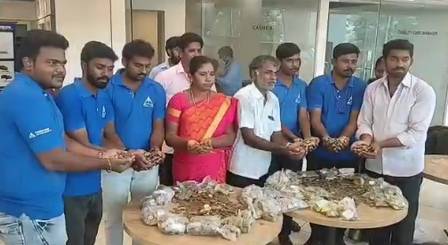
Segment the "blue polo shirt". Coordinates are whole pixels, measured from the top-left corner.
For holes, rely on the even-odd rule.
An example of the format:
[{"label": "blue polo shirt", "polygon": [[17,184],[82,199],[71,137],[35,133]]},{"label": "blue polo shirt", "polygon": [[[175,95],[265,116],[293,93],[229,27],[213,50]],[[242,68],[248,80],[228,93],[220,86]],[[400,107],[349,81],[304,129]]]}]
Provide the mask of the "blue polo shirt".
[{"label": "blue polo shirt", "polygon": [[[99,90],[96,96],[87,89],[81,79],[76,79],[73,83],[64,87],[56,98],[56,102],[63,116],[65,131],[69,133],[84,129],[87,131],[89,142],[93,145],[102,147],[103,141],[104,130],[108,123],[113,122],[113,115],[111,106],[105,90]],[[66,183],[65,196],[77,196],[93,194],[101,191],[101,174],[100,170],[95,170],[86,172],[72,173],[68,174]]]},{"label": "blue polo shirt", "polygon": [[18,217],[24,213],[32,219],[50,219],[63,214],[63,202],[62,197],[65,187],[66,173],[48,171],[38,159],[37,155],[50,152],[57,149],[65,150],[64,129],[62,116],[52,97],[27,75],[18,72],[15,79],[3,92],[0,96],[0,204],[0,212]]},{"label": "blue polo shirt", "polygon": [[307,109],[307,104],[306,91],[307,83],[297,77],[293,81],[290,87],[289,87],[279,80],[276,83],[273,91],[279,100],[281,117],[281,124],[286,127],[298,137],[300,130],[299,113],[301,108]]},{"label": "blue polo shirt", "polygon": [[114,75],[106,90],[113,106],[115,127],[119,136],[126,147],[130,149],[142,149],[146,150],[150,148],[150,140],[152,135],[153,123],[157,120],[163,120],[165,116],[166,97],[164,89],[160,84],[149,78],[145,78],[139,89],[135,92],[124,84],[123,78],[124,74],[120,72]]},{"label": "blue polo shirt", "polygon": [[[343,90],[338,90],[332,77],[332,75],[323,75],[313,79],[307,89],[308,106],[309,110],[320,109],[322,113],[321,120],[327,131],[330,136],[336,138],[340,136],[350,121],[350,115],[352,111],[359,111],[361,107],[363,99],[364,91],[366,87],[366,83],[362,80],[356,77],[352,76]],[[330,152],[321,146],[312,153],[312,154],[324,160],[331,161],[352,161],[357,159],[355,155],[348,149],[338,153]],[[352,141],[355,140],[353,136]]]}]

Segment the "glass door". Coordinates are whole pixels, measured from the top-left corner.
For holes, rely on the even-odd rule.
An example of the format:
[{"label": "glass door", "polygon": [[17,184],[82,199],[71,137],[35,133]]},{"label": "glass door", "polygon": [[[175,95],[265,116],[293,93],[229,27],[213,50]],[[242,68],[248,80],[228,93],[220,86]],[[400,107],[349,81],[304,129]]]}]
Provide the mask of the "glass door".
[{"label": "glass door", "polygon": [[438,125],[447,124],[446,112],[448,83],[446,81],[448,74],[448,21],[448,1],[422,0],[407,1],[403,0],[346,0],[342,2],[330,2],[326,59],[326,72],[331,71],[331,58],[332,48],[340,42],[350,42],[358,46],[362,50],[356,75],[366,80],[375,75],[373,70],[376,59],[382,55],[382,45],[390,40],[399,38],[408,39],[414,44],[414,63],[411,72],[429,83],[436,90],[437,103],[432,125]]}]

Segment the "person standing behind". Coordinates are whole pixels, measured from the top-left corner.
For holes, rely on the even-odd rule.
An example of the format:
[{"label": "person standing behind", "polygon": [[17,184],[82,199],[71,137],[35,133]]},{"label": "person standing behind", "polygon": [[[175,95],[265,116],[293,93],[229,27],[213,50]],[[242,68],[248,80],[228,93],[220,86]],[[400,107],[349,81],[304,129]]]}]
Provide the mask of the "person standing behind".
[{"label": "person standing behind", "polygon": [[358,120],[358,128],[357,135],[361,140],[353,144],[375,145],[375,152],[371,154],[362,154],[361,156],[366,158],[366,168],[373,177],[382,177],[391,184],[399,187],[409,203],[408,214],[401,222],[391,226],[371,231],[369,235],[369,243],[376,245],[386,245],[390,244],[405,245],[412,244],[419,203],[419,194],[423,176],[426,133],[433,117],[436,101],[436,96],[433,88],[426,82],[410,73],[409,70],[413,62],[413,53],[414,45],[407,40],[397,39],[384,43],[383,54],[387,75],[369,85],[366,90],[363,103]]},{"label": "person standing behind", "polygon": [[169,38],[166,42],[165,46],[165,50],[167,54],[168,58],[167,61],[162,63],[157,66],[153,67],[149,75],[150,80],[151,79],[155,79],[155,78],[159,73],[164,71],[175,65],[177,65],[180,60],[180,44],[179,46],[180,37],[176,36],[174,36]]},{"label": "person standing behind", "polygon": [[234,59],[234,54],[232,48],[228,46],[224,46],[218,50],[218,54],[219,58],[223,63],[222,72],[217,78],[217,84],[220,91],[226,95],[233,96],[242,86],[243,79],[241,69],[241,65],[237,63]]},{"label": "person standing behind", "polygon": [[[190,86],[190,80],[188,76],[190,62],[192,58],[202,54],[203,42],[202,37],[195,33],[187,32],[181,36],[179,41],[180,51],[180,62],[167,70],[159,73],[154,80],[161,84],[166,94],[167,103],[175,94],[188,89]],[[173,149],[165,145],[164,145],[162,150],[166,155],[164,164],[160,168],[160,183],[166,185],[173,185],[172,167]]]},{"label": "person standing behind", "polygon": [[[324,168],[353,168],[357,169],[359,162],[358,157],[348,148],[353,139],[356,131],[358,114],[361,107],[365,88],[365,82],[353,75],[356,69],[359,53],[359,48],[352,44],[348,43],[341,43],[334,48],[333,53],[333,70],[331,74],[324,75],[314,78],[309,85],[307,89],[308,106],[311,116],[311,126],[313,130],[313,134],[321,139],[322,145],[313,152],[308,155],[308,170],[316,170]],[[312,232],[310,240],[311,244],[322,242],[325,244],[332,244],[334,237],[327,234],[324,227],[312,224]],[[336,236],[336,244],[343,244],[343,234],[344,230],[338,229]],[[340,149],[335,148],[334,145],[341,145]],[[326,238],[330,239],[327,241],[322,241]]]},{"label": "person standing behind", "polygon": [[[100,42],[91,41],[84,46],[81,52],[81,63],[83,74],[82,79],[77,79],[71,84],[64,87],[56,98],[56,102],[63,116],[65,130],[68,136],[81,144],[89,147],[102,149],[104,134],[119,141],[118,147],[123,148],[115,132],[113,124],[113,116],[112,107],[108,100],[107,95],[103,90],[107,85],[113,74],[114,63],[118,58],[110,47]],[[68,174],[64,194],[64,206],[68,239],[67,245],[76,244],[94,245],[102,216],[101,172],[98,170],[86,172]]]},{"label": "person standing behind", "polygon": [[[290,141],[297,141],[303,138],[307,138],[311,137],[309,116],[307,111],[306,88],[307,84],[297,76],[301,66],[300,49],[295,43],[282,43],[277,47],[276,56],[280,63],[280,67],[277,73],[277,81],[273,90],[279,101],[280,107],[280,115],[283,135]],[[273,173],[282,169],[288,169],[296,172],[302,170],[302,160],[295,160],[283,155],[279,155],[273,154],[270,170]],[[283,221],[283,228],[279,235],[280,244],[291,244],[289,235],[292,231],[296,232],[300,231],[300,226],[289,216],[284,216]]]},{"label": "person standing behind", "polygon": [[21,71],[2,93],[0,97],[0,164],[2,171],[0,171],[0,241],[9,244],[32,245],[58,245],[65,244],[67,239],[65,224],[63,196],[66,178],[66,172],[85,172],[99,169],[112,170],[120,172],[128,168],[132,163],[131,159],[120,160],[116,159],[103,159],[78,155],[67,151],[67,147],[74,144],[77,149],[83,148],[65,137],[63,118],[52,96],[46,90],[61,88],[66,74],[65,66],[66,62],[65,51],[69,45],[65,37],[54,32],[41,30],[32,30],[27,33],[18,52],[17,64]]},{"label": "person standing behind", "polygon": [[145,151],[152,149],[159,150],[164,140],[165,94],[161,85],[147,77],[154,54],[154,49],[148,42],[141,40],[133,40],[125,45],[122,52],[122,61],[124,69],[113,76],[111,81],[106,89],[112,104],[114,113],[116,130],[126,149],[132,150],[136,155],[137,163],[142,171],[137,171],[130,169],[120,174],[103,172],[104,225],[105,223],[106,245],[121,245],[123,241],[123,231],[122,212],[128,201],[129,193],[132,201],[138,201],[143,197],[152,193],[158,185],[158,167],[146,161],[143,155]]},{"label": "person standing behind", "polygon": [[229,172],[227,178],[227,183],[237,187],[244,187],[252,184],[263,186],[268,176],[268,172],[271,161],[271,153],[281,154],[297,160],[302,159],[305,153],[303,150],[293,146],[283,135],[281,130],[280,113],[280,108],[277,97],[271,91],[274,87],[277,79],[276,74],[278,67],[278,60],[272,56],[266,55],[262,55],[254,58],[249,66],[250,74],[254,82],[239,90],[234,96],[239,102],[238,114],[239,128],[234,146]]},{"label": "person standing behind", "polygon": [[368,80],[368,84],[369,84],[381,78],[386,74],[385,71],[385,64],[383,56],[380,56],[376,61],[374,70],[375,72],[375,77]]}]

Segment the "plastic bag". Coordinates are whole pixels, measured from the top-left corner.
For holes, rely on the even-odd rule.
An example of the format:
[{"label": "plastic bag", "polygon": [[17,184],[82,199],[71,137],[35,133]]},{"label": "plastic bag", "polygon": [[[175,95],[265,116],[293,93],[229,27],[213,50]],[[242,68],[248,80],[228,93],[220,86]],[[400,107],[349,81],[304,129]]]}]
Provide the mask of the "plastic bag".
[{"label": "plastic bag", "polygon": [[219,232],[223,238],[232,241],[236,241],[236,240],[241,234],[241,230],[237,227],[236,226],[227,224],[221,227]]},{"label": "plastic bag", "polygon": [[309,206],[305,201],[299,198],[293,197],[283,197],[278,199],[278,202],[281,209],[281,212],[285,213],[286,212],[291,212],[296,210],[308,208]]},{"label": "plastic bag", "polygon": [[346,197],[339,201],[339,205],[341,206],[343,210],[340,215],[341,215],[342,219],[350,221],[356,220],[358,219],[358,215],[354,199],[353,199],[349,197]]},{"label": "plastic bag", "polygon": [[215,216],[196,216],[191,218],[186,228],[187,233],[191,235],[204,236],[215,236],[220,234],[221,219],[219,217]]},{"label": "plastic bag", "polygon": [[154,198],[157,205],[165,205],[171,203],[172,200],[175,194],[174,190],[169,187],[161,185],[158,189],[152,193],[152,195]]},{"label": "plastic bag", "polygon": [[242,233],[248,233],[255,222],[255,218],[254,218],[249,210],[244,210],[240,212],[239,212],[238,216],[233,216],[225,218],[222,223],[224,224],[231,225],[238,227]]},{"label": "plastic bag", "polygon": [[186,230],[186,226],[189,220],[185,217],[172,214],[170,214],[162,217],[162,218],[158,223],[158,227],[161,232],[167,234],[184,234]]},{"label": "plastic bag", "polygon": [[273,222],[276,221],[282,212],[280,205],[275,199],[269,198],[265,198],[262,200],[257,200],[257,204],[260,208],[262,212],[262,217],[265,221],[266,220]]},{"label": "plastic bag", "polygon": [[251,185],[244,188],[243,189],[241,193],[241,197],[251,199],[249,200],[262,199],[263,197],[263,189],[260,187],[255,185]]},{"label": "plastic bag", "polygon": [[161,206],[144,206],[142,210],[142,218],[144,223],[151,226],[155,226],[164,216],[169,214],[168,210],[165,207]]}]

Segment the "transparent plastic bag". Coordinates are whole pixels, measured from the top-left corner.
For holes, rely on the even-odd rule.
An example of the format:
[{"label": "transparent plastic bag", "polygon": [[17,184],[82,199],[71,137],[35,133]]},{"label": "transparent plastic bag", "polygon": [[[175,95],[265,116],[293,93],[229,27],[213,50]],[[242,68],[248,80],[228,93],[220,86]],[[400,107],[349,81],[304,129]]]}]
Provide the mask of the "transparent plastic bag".
[{"label": "transparent plastic bag", "polygon": [[184,234],[186,230],[187,223],[189,222],[187,218],[185,217],[172,214],[168,215],[165,215],[158,223],[158,227],[159,229],[162,233],[174,235],[175,234]]},{"label": "transparent plastic bag", "polygon": [[241,234],[241,230],[237,227],[233,225],[227,224],[221,227],[219,232],[223,238],[232,241],[236,241],[237,239]]},{"label": "transparent plastic bag", "polygon": [[204,236],[215,236],[220,234],[221,219],[219,217],[215,216],[196,216],[191,218],[186,228],[187,233],[191,235]]},{"label": "transparent plastic bag", "polygon": [[265,221],[266,220],[273,222],[276,221],[282,212],[280,205],[275,199],[269,198],[265,198],[261,200],[257,200],[257,204],[260,209],[261,209],[262,213],[262,217]]},{"label": "transparent plastic bag", "polygon": [[157,205],[165,205],[170,204],[175,194],[175,192],[172,188],[165,186],[161,185],[158,189],[152,193],[152,195],[154,198]]},{"label": "transparent plastic bag", "polygon": [[144,223],[151,226],[155,226],[164,216],[169,214],[169,212],[165,207],[161,206],[144,206],[142,210],[142,218]]},{"label": "transparent plastic bag", "polygon": [[249,210],[242,210],[237,216],[233,216],[225,218],[222,223],[224,224],[231,225],[238,227],[242,233],[248,233],[255,222],[255,218],[254,218]]}]

